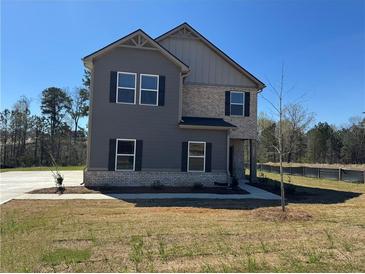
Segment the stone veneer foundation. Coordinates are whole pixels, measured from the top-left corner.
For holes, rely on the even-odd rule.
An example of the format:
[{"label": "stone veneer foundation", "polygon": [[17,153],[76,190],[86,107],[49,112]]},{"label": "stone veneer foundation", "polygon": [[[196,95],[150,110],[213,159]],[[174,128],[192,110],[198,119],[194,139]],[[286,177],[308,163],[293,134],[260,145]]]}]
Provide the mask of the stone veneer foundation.
[{"label": "stone veneer foundation", "polygon": [[138,172],[130,171],[94,171],[90,170],[84,172],[84,178],[85,186],[150,186],[154,181],[158,181],[164,185],[169,186],[193,186],[194,183],[200,183],[206,186],[213,186],[215,182],[223,183],[228,182],[228,175],[224,172],[208,172],[204,173],[180,172],[158,171],[136,171]]}]

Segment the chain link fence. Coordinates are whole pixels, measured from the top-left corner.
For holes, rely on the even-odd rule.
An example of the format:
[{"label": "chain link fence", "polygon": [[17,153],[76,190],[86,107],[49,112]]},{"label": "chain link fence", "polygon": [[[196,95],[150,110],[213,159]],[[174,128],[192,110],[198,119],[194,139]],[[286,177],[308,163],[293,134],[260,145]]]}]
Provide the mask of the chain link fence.
[{"label": "chain link fence", "polygon": [[[338,169],[332,168],[327,168],[307,167],[301,166],[303,167],[283,167],[284,174],[294,175],[307,177],[314,178],[321,178],[326,179],[339,180],[347,182],[358,183],[365,183],[365,171],[357,170],[351,170],[339,168]],[[280,173],[280,167],[276,166],[258,163],[257,166],[257,170],[267,172],[276,173]]]}]

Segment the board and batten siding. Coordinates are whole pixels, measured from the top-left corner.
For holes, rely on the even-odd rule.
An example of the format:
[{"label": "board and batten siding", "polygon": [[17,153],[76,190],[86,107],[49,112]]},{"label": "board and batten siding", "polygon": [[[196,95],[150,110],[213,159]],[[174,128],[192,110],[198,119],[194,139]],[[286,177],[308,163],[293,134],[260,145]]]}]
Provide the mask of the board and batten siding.
[{"label": "board and batten siding", "polygon": [[252,80],[245,76],[205,44],[196,38],[167,37],[167,38],[159,42],[161,44],[190,67],[191,71],[188,77],[186,78],[185,83],[190,83],[214,85],[225,85],[252,88],[257,88],[257,85]]}]

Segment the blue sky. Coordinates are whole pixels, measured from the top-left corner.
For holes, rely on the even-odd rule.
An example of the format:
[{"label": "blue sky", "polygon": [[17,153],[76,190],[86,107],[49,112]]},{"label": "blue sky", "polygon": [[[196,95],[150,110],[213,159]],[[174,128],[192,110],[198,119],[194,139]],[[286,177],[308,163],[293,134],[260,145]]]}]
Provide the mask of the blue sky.
[{"label": "blue sky", "polygon": [[[217,46],[265,83],[277,83],[280,77],[281,63],[285,63],[287,87],[294,87],[287,97],[288,101],[299,101],[310,111],[316,113],[316,121],[327,121],[333,124],[342,125],[352,116],[360,116],[365,109],[365,0],[308,0],[202,1],[85,1],[19,1],[2,0],[1,5],[1,108],[10,107],[22,94],[32,98],[32,113],[39,113],[40,92],[51,85],[71,89],[80,85],[83,72],[82,57],[141,27],[153,38],[186,21]],[[262,98],[259,102],[259,111],[270,113],[270,107]],[[273,100],[273,94],[268,87],[264,92],[265,96]]]}]

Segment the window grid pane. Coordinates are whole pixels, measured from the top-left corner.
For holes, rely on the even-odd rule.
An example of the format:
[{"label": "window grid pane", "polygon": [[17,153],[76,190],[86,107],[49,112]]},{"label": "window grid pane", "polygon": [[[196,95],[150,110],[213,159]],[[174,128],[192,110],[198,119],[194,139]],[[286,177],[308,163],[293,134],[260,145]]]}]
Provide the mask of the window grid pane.
[{"label": "window grid pane", "polygon": [[243,114],[243,105],[239,105],[231,104],[231,115],[238,115],[242,116]]},{"label": "window grid pane", "polygon": [[130,103],[134,103],[135,94],[135,90],[134,89],[130,89],[118,88],[118,95],[117,102]]},{"label": "window grid pane", "polygon": [[204,171],[204,158],[198,157],[189,157],[189,171]]},{"label": "window grid pane", "polygon": [[239,93],[233,92],[231,94],[231,104],[243,104],[243,93]]},{"label": "window grid pane", "polygon": [[135,76],[134,74],[118,73],[118,87],[129,88],[135,89]]},{"label": "window grid pane", "polygon": [[117,170],[133,170],[134,168],[134,156],[119,156],[118,154],[117,159]]},{"label": "window grid pane", "polygon": [[117,154],[132,154],[133,156],[135,149],[135,145],[133,140],[129,141],[130,140],[118,140]]},{"label": "window grid pane", "polygon": [[189,156],[204,156],[205,152],[204,151],[204,143],[190,143],[189,146]]},{"label": "window grid pane", "polygon": [[141,104],[156,105],[157,105],[157,91],[143,90],[142,88],[141,93]]},{"label": "window grid pane", "polygon": [[158,89],[157,85],[158,81],[158,77],[156,76],[141,75],[141,88],[144,89],[156,90]]}]

